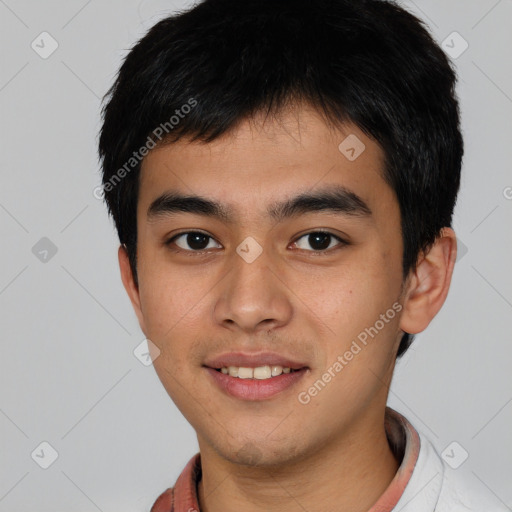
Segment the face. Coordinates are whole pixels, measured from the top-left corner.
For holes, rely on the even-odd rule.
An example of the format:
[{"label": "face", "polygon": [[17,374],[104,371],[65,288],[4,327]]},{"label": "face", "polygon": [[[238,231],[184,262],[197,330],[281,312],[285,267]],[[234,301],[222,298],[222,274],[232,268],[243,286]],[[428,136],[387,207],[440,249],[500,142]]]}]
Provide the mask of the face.
[{"label": "face", "polygon": [[329,128],[313,110],[305,108],[282,114],[278,121],[245,121],[235,131],[211,143],[181,141],[154,150],[143,160],[137,215],[138,245],[138,289],[134,288],[126,258],[122,259],[122,272],[144,334],[161,351],[153,350],[155,370],[169,395],[197,432],[201,451],[209,449],[230,462],[269,465],[300,459],[338,442],[382,416],[399,340],[402,281],[402,245],[399,208],[395,195],[383,178],[383,152],[379,146],[356,127],[348,124],[341,130]]}]

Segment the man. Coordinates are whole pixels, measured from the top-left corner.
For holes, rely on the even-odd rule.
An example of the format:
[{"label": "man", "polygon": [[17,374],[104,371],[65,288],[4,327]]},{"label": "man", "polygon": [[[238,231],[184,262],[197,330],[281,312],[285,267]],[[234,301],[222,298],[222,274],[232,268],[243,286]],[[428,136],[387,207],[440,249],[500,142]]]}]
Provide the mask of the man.
[{"label": "man", "polygon": [[502,511],[504,506],[471,490],[448,470],[428,440],[386,403],[396,359],[406,351],[415,333],[423,331],[441,308],[448,292],[456,256],[456,239],[450,223],[459,185],[463,150],[453,71],[442,51],[417,19],[392,2],[333,0],[206,0],[189,11],[161,20],[130,51],[108,96],[100,140],[105,198],[119,233],[121,276],[151,350],[156,371],[167,392],[196,431],[200,453],[193,457],[175,484],[158,498],[151,511],[328,511]]}]

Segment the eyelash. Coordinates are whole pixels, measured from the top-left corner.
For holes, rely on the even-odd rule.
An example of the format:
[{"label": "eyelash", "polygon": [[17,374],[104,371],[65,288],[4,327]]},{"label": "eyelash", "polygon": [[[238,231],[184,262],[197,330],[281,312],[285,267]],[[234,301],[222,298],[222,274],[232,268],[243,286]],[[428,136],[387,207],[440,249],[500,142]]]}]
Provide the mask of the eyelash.
[{"label": "eyelash", "polygon": [[[342,248],[344,246],[349,245],[349,242],[334,234],[328,231],[320,230],[314,230],[301,235],[291,243],[295,244],[304,237],[314,234],[324,234],[333,238],[339,242],[339,244],[333,248],[322,250],[305,250],[305,252],[309,253],[313,256],[321,256],[330,254],[334,250]],[[193,234],[200,234],[210,239],[215,240],[214,238],[206,233],[199,231],[187,231],[176,234],[165,242],[165,246],[170,246],[175,240],[184,235]],[[208,250],[203,250],[199,251],[193,250],[186,250],[180,248],[176,249],[172,249],[173,252],[182,253],[188,256],[198,256],[208,253]]]}]

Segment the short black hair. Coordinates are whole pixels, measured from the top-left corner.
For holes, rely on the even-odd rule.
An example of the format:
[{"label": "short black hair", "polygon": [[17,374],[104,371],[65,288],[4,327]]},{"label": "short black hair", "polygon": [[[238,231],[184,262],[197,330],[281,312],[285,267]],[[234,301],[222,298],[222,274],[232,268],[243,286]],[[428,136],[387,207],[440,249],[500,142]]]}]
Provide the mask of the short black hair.
[{"label": "short black hair", "polygon": [[[147,151],[158,144],[171,143],[183,137],[207,143],[234,129],[243,120],[260,113],[273,116],[295,102],[302,102],[315,108],[331,126],[352,122],[381,146],[385,155],[384,178],[394,191],[400,208],[402,237],[404,246],[402,267],[404,279],[415,266],[421,252],[427,251],[445,226],[449,228],[459,188],[463,149],[458,102],[455,94],[456,76],[453,66],[420,20],[393,1],[381,0],[204,0],[189,10],[176,13],[158,22],[128,51],[114,83],[104,98],[99,146],[104,197],[117,229],[120,241],[126,248],[136,283],[137,207],[140,164]],[[412,341],[414,336],[404,333],[396,356],[401,357]]]}]

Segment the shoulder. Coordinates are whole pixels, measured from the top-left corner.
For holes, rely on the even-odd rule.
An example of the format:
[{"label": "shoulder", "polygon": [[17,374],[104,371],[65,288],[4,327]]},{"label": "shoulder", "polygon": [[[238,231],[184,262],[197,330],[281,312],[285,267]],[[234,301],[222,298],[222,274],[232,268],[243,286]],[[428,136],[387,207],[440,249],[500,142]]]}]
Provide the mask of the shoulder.
[{"label": "shoulder", "polygon": [[464,473],[459,469],[452,469],[441,457],[427,437],[420,433],[421,449],[425,458],[425,468],[429,467],[439,473],[439,487],[435,512],[512,512],[509,508],[485,487],[483,483],[476,478]]},{"label": "shoulder", "polygon": [[191,511],[199,509],[197,494],[197,483],[201,474],[201,463],[200,454],[196,453],[189,461],[179,476],[174,486],[167,489],[158,497],[150,511],[151,512],[158,512]]},{"label": "shoulder", "polygon": [[415,431],[419,437],[419,453],[409,480],[399,500],[393,509],[402,512],[512,512],[510,508],[495,495],[489,489],[480,479],[460,469],[453,469],[444,461],[428,438],[420,431],[416,430],[409,423],[405,423],[407,428]]},{"label": "shoulder", "polygon": [[445,467],[442,484],[438,505],[435,512],[511,512],[511,509],[508,507],[489,491],[485,487],[482,483],[475,478],[473,479],[468,475],[461,474],[445,465]]}]

